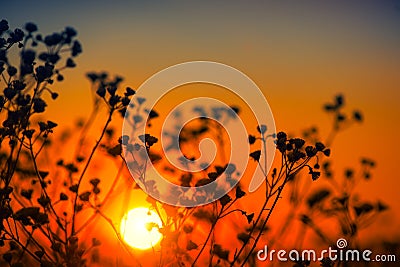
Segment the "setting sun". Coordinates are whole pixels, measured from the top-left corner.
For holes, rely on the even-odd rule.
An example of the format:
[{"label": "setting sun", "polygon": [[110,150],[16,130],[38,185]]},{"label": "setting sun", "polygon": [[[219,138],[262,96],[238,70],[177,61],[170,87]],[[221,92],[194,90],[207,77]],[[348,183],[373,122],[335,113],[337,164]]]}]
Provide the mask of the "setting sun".
[{"label": "setting sun", "polygon": [[121,221],[120,229],[121,235],[126,243],[130,246],[141,250],[145,250],[153,247],[161,240],[162,236],[158,229],[162,224],[160,217],[154,212],[148,209],[149,208],[139,207],[131,210],[125,214]]},{"label": "setting sun", "polygon": [[122,1],[118,4],[107,1],[21,1],[0,1],[0,266],[77,267],[271,267],[314,266],[337,267],[400,267],[400,141],[400,104],[400,0],[314,1],[188,1]]}]

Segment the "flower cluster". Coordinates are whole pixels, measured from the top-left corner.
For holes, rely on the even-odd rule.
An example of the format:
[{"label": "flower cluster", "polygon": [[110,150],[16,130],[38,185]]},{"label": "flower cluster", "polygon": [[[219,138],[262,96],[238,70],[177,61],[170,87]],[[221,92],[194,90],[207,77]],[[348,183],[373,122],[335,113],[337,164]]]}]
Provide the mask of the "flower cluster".
[{"label": "flower cluster", "polygon": [[127,86],[123,95],[118,94],[118,89],[123,79],[122,77],[118,76],[114,78],[110,78],[108,74],[104,72],[100,73],[91,72],[87,74],[88,79],[90,80],[94,87],[96,96],[103,100],[109,108],[110,110],[114,111],[116,110],[124,117],[127,111],[127,108],[130,103],[130,97],[135,95],[136,91]]},{"label": "flower cluster", "polygon": [[349,123],[354,122],[361,122],[363,121],[363,117],[362,113],[358,110],[353,111],[351,116],[346,115],[346,114],[343,110],[343,109],[345,105],[345,99],[343,95],[339,94],[340,95],[336,95],[333,102],[325,104],[324,106],[324,110],[329,113],[332,113],[334,116],[334,130],[339,130],[347,126],[348,126]]},{"label": "flower cluster", "polygon": [[[76,39],[77,33],[72,27],[67,27],[63,30],[46,36],[37,33],[38,27],[32,23],[26,23],[23,29],[18,28],[11,30],[6,20],[0,20],[0,83],[4,86],[0,95],[0,115],[2,122],[0,129],[0,145],[2,149],[0,161],[2,167],[0,181],[0,226],[14,224],[15,228],[5,227],[0,227],[0,247],[4,246],[6,242],[11,247],[2,257],[11,266],[18,266],[23,257],[23,253],[16,257],[16,251],[25,251],[45,267],[49,258],[45,249],[41,249],[39,244],[33,252],[29,244],[23,245],[17,231],[30,231],[31,236],[36,229],[49,229],[50,222],[55,220],[62,230],[64,229],[53,206],[58,202],[52,202],[47,190],[52,181],[48,171],[39,169],[37,158],[43,149],[50,144],[49,136],[58,124],[49,120],[38,121],[35,115],[45,113],[48,99],[55,100],[58,96],[57,92],[52,91],[51,84],[64,80],[63,70],[76,67],[75,59],[82,51],[81,43]],[[64,193],[59,193],[59,201],[68,201],[68,195]],[[54,251],[60,248],[61,243],[50,240]],[[18,195],[22,196],[18,206],[12,201]],[[30,187],[23,183],[19,184],[19,178],[28,180]],[[8,141],[8,146],[3,145],[4,141]]]},{"label": "flower cluster", "polygon": [[[76,66],[73,58],[77,56],[82,52],[82,48],[79,42],[76,38],[77,33],[72,27],[66,27],[63,31],[45,36],[36,33],[38,29],[36,25],[32,23],[27,23],[23,29],[18,28],[11,30],[6,20],[1,20],[0,25],[0,73],[2,76],[2,81],[5,85],[2,96],[0,94],[0,112],[4,112],[5,119],[0,130],[0,142],[9,137],[11,146],[16,143],[14,138],[20,138],[22,134],[31,139],[34,131],[31,128],[31,115],[45,112],[47,105],[44,95],[47,91],[53,100],[57,98],[58,94],[50,89],[49,85],[53,84],[54,80],[61,81],[64,79],[61,71],[66,68],[72,68]],[[15,53],[19,54],[20,61],[14,65],[11,60]],[[64,63],[60,63],[64,55],[67,55]],[[16,50],[12,49],[16,46]],[[34,79],[34,83],[30,82]]]}]

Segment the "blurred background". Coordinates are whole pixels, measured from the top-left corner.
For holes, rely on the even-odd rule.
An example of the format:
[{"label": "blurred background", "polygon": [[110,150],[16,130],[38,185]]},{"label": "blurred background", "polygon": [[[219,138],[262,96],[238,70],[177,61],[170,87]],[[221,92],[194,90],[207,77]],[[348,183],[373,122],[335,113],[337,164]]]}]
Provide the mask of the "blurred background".
[{"label": "blurred background", "polygon": [[123,76],[127,85],[136,88],[153,74],[169,66],[187,61],[204,60],[220,62],[238,69],[255,81],[268,100],[274,116],[277,129],[296,134],[313,125],[319,125],[321,137],[326,137],[333,122],[322,111],[322,105],[338,93],[345,95],[349,110],[356,108],[362,111],[365,121],[342,132],[335,140],[333,146],[334,166],[339,170],[357,165],[361,156],[374,159],[377,164],[371,181],[359,185],[357,190],[370,199],[383,200],[391,209],[379,218],[373,229],[379,236],[399,239],[399,180],[398,167],[400,144],[397,140],[399,131],[400,67],[400,1],[281,1],[249,2],[241,1],[217,2],[207,1],[195,2],[133,1],[105,2],[72,1],[54,2],[8,1],[1,4],[0,17],[7,19],[11,27],[22,27],[28,20],[37,23],[41,32],[46,34],[62,29],[68,25],[77,29],[83,48],[83,53],[77,61],[78,67],[67,72],[65,81],[54,86],[61,94],[55,105],[49,105],[50,120],[63,121],[65,125],[75,125],[77,118],[86,117],[91,108],[91,94],[85,74],[89,71],[106,71]]}]

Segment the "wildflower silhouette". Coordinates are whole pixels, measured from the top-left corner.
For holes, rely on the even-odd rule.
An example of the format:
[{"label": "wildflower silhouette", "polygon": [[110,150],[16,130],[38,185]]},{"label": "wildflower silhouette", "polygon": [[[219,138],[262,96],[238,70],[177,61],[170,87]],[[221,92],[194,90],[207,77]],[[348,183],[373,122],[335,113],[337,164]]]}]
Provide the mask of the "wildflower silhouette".
[{"label": "wildflower silhouette", "polygon": [[[45,117],[48,105],[57,99],[59,92],[52,89],[52,85],[66,80],[67,70],[76,66],[76,57],[83,51],[74,28],[67,27],[62,31],[42,36],[34,23],[26,23],[23,29],[10,29],[7,20],[0,20],[0,81],[4,86],[0,99],[0,111],[2,123],[0,129],[0,160],[1,166],[0,189],[0,265],[19,266],[87,266],[100,261],[98,253],[104,242],[95,234],[83,237],[82,233],[96,220],[104,220],[113,232],[128,256],[130,265],[142,266],[140,256],[125,244],[114,220],[109,217],[103,208],[109,200],[128,164],[149,191],[158,192],[157,184],[145,175],[148,162],[140,158],[130,161],[121,155],[124,148],[128,153],[139,152],[148,154],[151,161],[166,174],[176,177],[176,182],[185,187],[198,187],[220,179],[227,183],[236,184],[240,171],[234,162],[228,162],[225,152],[228,145],[222,126],[213,120],[205,119],[210,114],[222,120],[235,120],[242,113],[239,107],[194,107],[192,111],[203,116],[181,130],[162,133],[173,140],[165,150],[181,150],[187,159],[194,159],[193,153],[199,140],[209,136],[215,138],[218,150],[217,161],[210,165],[201,166],[202,172],[190,173],[172,167],[159,149],[159,135],[147,133],[136,138],[116,135],[110,123],[119,116],[134,127],[147,124],[150,129],[161,116],[156,110],[145,109],[146,99],[138,97],[131,87],[122,88],[123,77],[111,77],[107,72],[91,72],[87,74],[93,98],[92,111],[85,122],[80,122],[72,159],[62,158],[63,141],[52,139],[53,132],[63,127]],[[147,197],[148,206],[162,218],[162,227],[157,227],[163,237],[159,247],[152,252],[157,255],[158,266],[254,266],[264,264],[257,262],[255,251],[267,241],[270,247],[279,240],[294,248],[302,248],[306,230],[314,232],[324,244],[332,246],[337,235],[346,238],[352,248],[360,246],[358,236],[360,230],[370,225],[377,216],[389,208],[383,201],[362,200],[356,197],[354,189],[360,182],[370,180],[376,162],[367,158],[361,158],[359,170],[345,169],[341,178],[332,168],[330,148],[335,136],[350,125],[363,121],[362,113],[357,110],[346,116],[344,96],[339,95],[323,107],[333,118],[332,131],[323,143],[316,126],[305,130],[302,138],[289,135],[285,132],[271,133],[267,125],[257,125],[244,142],[248,142],[252,148],[248,159],[260,167],[264,180],[263,199],[254,203],[254,211],[249,211],[244,203],[251,198],[241,183],[217,201],[201,207],[173,207]],[[92,175],[96,170],[93,164],[96,152],[109,158],[119,166],[118,171],[110,185],[106,188],[99,172],[97,177]],[[267,173],[265,154],[267,140],[274,140],[280,161]],[[279,225],[271,224],[272,215],[285,202],[291,210]],[[324,228],[324,219],[335,220],[340,226],[339,233],[334,234]],[[181,203],[190,201],[183,190],[170,192],[171,199]],[[219,233],[220,226],[229,222],[232,226],[232,238],[228,239]],[[101,118],[102,126],[98,133],[93,127],[94,121],[104,109],[108,112]],[[45,159],[45,153],[55,147],[60,158]],[[321,266],[339,266],[327,258],[321,261]],[[300,223],[301,229],[298,237],[289,236]],[[309,262],[300,260],[292,266],[309,266]],[[322,179],[326,182],[320,187],[311,187],[310,183],[319,184]],[[128,105],[135,105],[134,113],[127,110]],[[128,180],[133,186],[132,194],[137,193],[133,180]],[[194,196],[198,198],[211,197],[205,193]],[[195,163],[182,159],[183,165]],[[96,140],[93,145],[88,145],[90,139]]]}]

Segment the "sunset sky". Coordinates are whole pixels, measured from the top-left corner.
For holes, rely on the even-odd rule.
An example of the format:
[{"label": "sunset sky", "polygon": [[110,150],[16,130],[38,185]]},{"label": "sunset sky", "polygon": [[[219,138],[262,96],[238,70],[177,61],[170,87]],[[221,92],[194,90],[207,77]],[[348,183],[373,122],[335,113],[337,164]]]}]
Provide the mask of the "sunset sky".
[{"label": "sunset sky", "polygon": [[[320,125],[322,137],[327,135],[331,120],[322,110],[323,103],[331,100],[336,93],[343,93],[347,99],[349,113],[356,108],[363,112],[366,121],[341,133],[334,142],[333,153],[338,170],[343,167],[357,167],[361,155],[377,160],[377,167],[370,182],[360,185],[361,190],[369,199],[380,199],[390,205],[391,211],[385,215],[387,219],[398,213],[400,208],[399,194],[400,176],[398,171],[400,143],[397,139],[399,135],[400,95],[400,1],[217,1],[180,2],[148,1],[119,1],[115,3],[103,1],[42,1],[34,3],[30,1],[8,1],[1,4],[0,17],[7,19],[11,27],[21,27],[28,21],[35,22],[43,34],[61,30],[66,26],[73,26],[78,32],[78,37],[83,47],[83,54],[76,59],[78,67],[65,73],[66,81],[57,84],[52,88],[59,88],[60,97],[49,109],[50,117],[72,124],[78,117],[85,116],[90,110],[89,84],[84,76],[87,71],[104,71],[124,76],[126,85],[136,88],[153,74],[169,66],[188,61],[205,60],[220,62],[235,67],[253,79],[263,92],[269,103],[275,119],[277,129],[295,134],[312,125]],[[398,215],[396,220],[385,221],[390,229],[398,228],[399,220]]]}]

